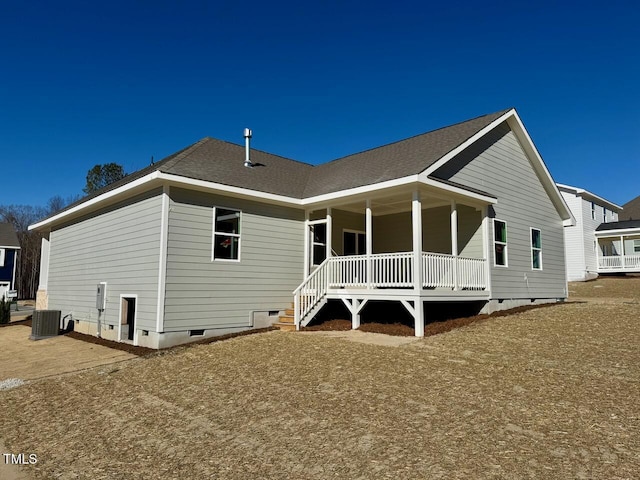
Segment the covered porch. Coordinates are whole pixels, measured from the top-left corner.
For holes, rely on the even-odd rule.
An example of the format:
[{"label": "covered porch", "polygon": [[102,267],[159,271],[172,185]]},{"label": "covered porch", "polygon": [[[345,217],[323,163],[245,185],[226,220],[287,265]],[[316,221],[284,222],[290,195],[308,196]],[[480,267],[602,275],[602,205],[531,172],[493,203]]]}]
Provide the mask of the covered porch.
[{"label": "covered porch", "polygon": [[472,192],[456,186],[421,186],[417,188],[388,190],[362,198],[351,198],[307,211],[305,244],[307,253],[305,261],[305,281],[293,292],[296,328],[307,325],[329,299],[341,299],[351,313],[353,329],[360,326],[360,312],[369,300],[388,300],[401,302],[414,317],[416,335],[422,336],[424,331],[423,301],[473,301],[489,299],[490,269],[488,264],[490,240],[489,227],[490,206],[496,199],[480,192]]},{"label": "covered porch", "polygon": [[596,241],[597,269],[598,273],[636,273],[640,272],[640,221],[624,221],[601,225],[596,232]]}]

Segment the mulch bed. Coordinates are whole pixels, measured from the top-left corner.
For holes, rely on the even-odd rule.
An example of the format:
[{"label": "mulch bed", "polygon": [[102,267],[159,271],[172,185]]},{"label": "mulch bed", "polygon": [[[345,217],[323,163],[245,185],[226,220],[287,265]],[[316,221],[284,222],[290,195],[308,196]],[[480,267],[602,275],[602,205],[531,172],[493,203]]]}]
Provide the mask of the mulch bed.
[{"label": "mulch bed", "polygon": [[[532,305],[518,307],[511,309],[499,311],[489,314],[482,314],[473,316],[450,319],[439,321],[433,321],[425,324],[425,337],[431,336],[451,331],[465,326],[492,318],[508,316],[536,309],[557,305],[557,303],[548,303],[550,304]],[[364,332],[379,333],[395,336],[414,336],[415,332],[413,327],[399,322],[392,323],[370,322],[362,322],[359,330]],[[306,327],[302,330],[309,331],[346,331],[351,330],[351,321],[344,319],[331,319],[316,325]]]}]

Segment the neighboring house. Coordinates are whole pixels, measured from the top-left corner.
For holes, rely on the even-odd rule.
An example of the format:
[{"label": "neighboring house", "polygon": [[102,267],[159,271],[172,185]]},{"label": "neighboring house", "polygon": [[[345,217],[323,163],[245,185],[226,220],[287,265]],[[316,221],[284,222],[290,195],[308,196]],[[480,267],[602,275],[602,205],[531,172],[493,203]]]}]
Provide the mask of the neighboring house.
[{"label": "neighboring house", "polygon": [[5,298],[7,291],[16,289],[15,282],[17,265],[20,248],[18,237],[12,224],[8,223],[0,223],[0,298]]},{"label": "neighboring house", "polygon": [[565,227],[565,253],[567,265],[567,277],[569,281],[583,281],[597,278],[599,269],[598,258],[603,256],[601,250],[603,246],[599,246],[596,237],[596,230],[602,224],[617,222],[623,208],[586,190],[579,188],[562,184],[556,184],[576,220],[576,225]]},{"label": "neighboring house", "polygon": [[623,220],[640,220],[640,195],[632,200],[623,205],[623,213],[620,219]]},{"label": "neighboring house", "polygon": [[424,313],[432,302],[474,302],[485,312],[519,305],[564,300],[567,295],[563,227],[574,222],[571,214],[514,108],[484,116],[315,166],[249,148],[215,139],[206,138],[78,202],[30,227],[44,233],[38,304],[72,316],[79,331],[156,348],[272,324],[291,303],[296,326],[306,325],[328,300],[345,302],[355,329],[377,301],[401,302],[414,318],[416,336],[424,335]]},{"label": "neighboring house", "polygon": [[621,207],[581,188],[560,184],[556,184],[576,220],[576,225],[565,227],[565,243],[568,281],[583,281],[592,279],[603,273],[640,273],[640,220],[618,220],[634,216],[634,201],[638,204],[636,208],[640,208],[640,202],[636,199]]}]

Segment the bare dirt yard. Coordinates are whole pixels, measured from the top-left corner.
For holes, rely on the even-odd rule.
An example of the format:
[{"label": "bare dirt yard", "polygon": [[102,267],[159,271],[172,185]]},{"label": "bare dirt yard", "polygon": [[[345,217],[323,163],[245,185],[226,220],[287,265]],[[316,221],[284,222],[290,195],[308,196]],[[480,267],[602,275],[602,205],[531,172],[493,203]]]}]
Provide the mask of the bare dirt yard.
[{"label": "bare dirt yard", "polygon": [[38,463],[19,468],[31,478],[90,479],[300,479],[457,478],[632,479],[640,473],[640,328],[639,279],[607,279],[570,288],[587,298],[593,290],[620,301],[571,303],[488,319],[442,334],[393,346],[354,342],[320,333],[271,332],[175,350],[155,356],[41,380],[0,393],[0,441],[9,452],[37,453]]}]

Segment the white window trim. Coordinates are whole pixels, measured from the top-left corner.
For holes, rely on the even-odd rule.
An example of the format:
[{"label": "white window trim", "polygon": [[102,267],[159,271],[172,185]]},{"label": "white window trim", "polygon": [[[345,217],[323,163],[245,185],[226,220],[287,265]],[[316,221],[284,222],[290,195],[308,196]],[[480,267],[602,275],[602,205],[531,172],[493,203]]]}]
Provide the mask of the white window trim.
[{"label": "white window trim", "polygon": [[357,246],[358,244],[357,239],[357,235],[359,234],[364,235],[365,239],[365,251],[363,252],[358,252],[354,255],[365,255],[366,253],[366,231],[357,230],[353,229],[343,228],[342,235],[342,247],[343,255],[345,255],[344,252],[344,234],[347,233],[352,233],[356,234],[356,250],[358,250]]},{"label": "white window trim", "polygon": [[138,305],[139,307],[138,298],[138,294],[120,294],[119,299],[120,299],[118,309],[119,307],[118,320],[118,338],[117,342],[123,342],[122,337],[122,302],[124,298],[131,298],[135,299],[134,322],[133,326],[134,328],[134,332],[133,345],[138,347]]},{"label": "white window trim", "polygon": [[[543,270],[543,254],[541,228],[530,227],[530,234],[529,236],[530,240],[531,260],[531,266],[532,270],[541,271]],[[540,267],[535,269],[533,262],[533,254],[535,250],[540,252],[539,260],[540,258]],[[535,230],[539,232],[540,243],[540,247],[534,247],[533,242],[533,231]]]},{"label": "white window trim", "polygon": [[0,249],[0,267],[4,267],[5,266],[6,250],[7,249],[1,248]]},{"label": "white window trim", "polygon": [[[322,245],[326,249],[328,242],[328,237],[327,239],[329,233],[328,228],[328,222],[326,218],[308,222],[308,232],[307,232],[310,237],[310,249],[309,253],[310,259],[310,265],[316,268],[319,264],[314,263],[314,246],[318,245]],[[320,224],[325,224],[325,242],[321,243],[315,242],[313,235],[311,233],[311,227]],[[329,256],[325,256],[325,260],[326,258]]]},{"label": "white window trim", "polygon": [[[241,210],[236,208],[226,207],[219,206],[219,207],[214,206],[212,213],[212,233],[211,256],[211,261],[233,263],[239,263],[241,260],[241,233],[236,234],[223,232],[216,232],[216,211],[218,208],[237,212],[240,214],[239,218],[238,227],[240,232],[243,232],[242,221],[243,214]],[[233,237],[238,237],[238,258],[236,259],[215,258],[215,235],[221,235]]]},{"label": "white window trim", "polygon": [[[506,221],[497,218],[493,218],[493,223],[492,221],[493,227],[493,247],[494,267],[507,268],[509,264],[508,259],[508,225]],[[507,231],[507,242],[497,241],[495,239],[496,225],[496,221],[503,222]],[[495,254],[495,247],[496,243],[504,245],[505,259],[505,264],[503,265],[497,264],[497,258]]]}]

